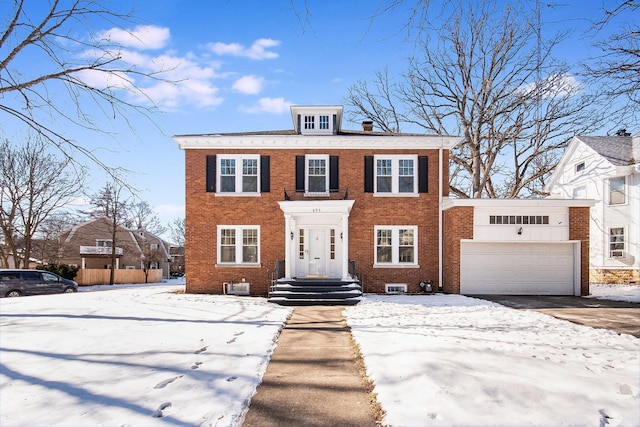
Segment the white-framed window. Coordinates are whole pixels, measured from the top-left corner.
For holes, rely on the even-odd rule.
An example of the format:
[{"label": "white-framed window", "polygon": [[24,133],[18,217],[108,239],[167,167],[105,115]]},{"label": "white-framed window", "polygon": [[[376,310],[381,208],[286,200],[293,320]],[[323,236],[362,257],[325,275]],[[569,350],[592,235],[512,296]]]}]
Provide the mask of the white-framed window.
[{"label": "white-framed window", "polygon": [[150,249],[151,251],[155,251],[158,250],[159,246],[157,243],[154,243],[150,244]]},{"label": "white-framed window", "polygon": [[258,264],[260,261],[259,246],[260,236],[260,227],[256,225],[239,226],[223,225],[217,225],[217,264]]},{"label": "white-framed window", "polygon": [[417,163],[417,156],[383,155],[374,157],[375,165],[375,184],[374,192],[382,194],[413,194],[417,193],[418,184]]},{"label": "white-framed window", "polygon": [[609,229],[609,257],[614,258],[620,258],[624,257],[625,249],[625,236],[624,227],[613,227]]},{"label": "white-framed window", "polygon": [[311,115],[308,115],[304,116],[304,129],[308,130],[312,130],[315,129],[315,116]]},{"label": "white-framed window", "polygon": [[583,161],[576,164],[575,165],[575,173],[579,173],[585,170],[585,162]]},{"label": "white-framed window", "polygon": [[152,262],[151,264],[150,262],[149,269],[159,269],[159,264],[156,262]]},{"label": "white-framed window", "polygon": [[329,155],[307,155],[305,158],[305,192],[316,194],[320,193],[324,194],[329,192]]},{"label": "white-framed window", "polygon": [[624,176],[622,177],[609,178],[609,204],[611,205],[626,204],[626,179]]},{"label": "white-framed window", "polygon": [[110,248],[113,246],[112,239],[96,239],[96,247],[106,247]]},{"label": "white-framed window", "polygon": [[375,242],[374,265],[383,266],[408,266],[417,265],[418,255],[418,226],[375,226]]},{"label": "white-framed window", "polygon": [[320,115],[319,118],[319,129],[323,130],[327,130],[330,128],[329,125],[329,116],[327,115]]},{"label": "white-framed window", "polygon": [[587,190],[586,185],[579,185],[581,186],[574,187],[572,191],[572,197],[575,199],[583,199],[587,198]]},{"label": "white-framed window", "polygon": [[260,155],[219,155],[217,159],[218,163],[217,168],[218,172],[218,184],[217,188],[219,193],[259,193],[259,179]]}]

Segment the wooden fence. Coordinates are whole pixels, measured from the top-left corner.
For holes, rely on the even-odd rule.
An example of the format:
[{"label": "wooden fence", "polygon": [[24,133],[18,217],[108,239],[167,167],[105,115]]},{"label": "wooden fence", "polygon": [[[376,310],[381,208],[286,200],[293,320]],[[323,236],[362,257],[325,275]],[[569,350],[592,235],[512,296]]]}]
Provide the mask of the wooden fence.
[{"label": "wooden fence", "polygon": [[[74,279],[80,286],[92,285],[109,284],[110,280],[110,269],[80,269]],[[114,272],[114,284],[124,284],[131,283],[136,284],[141,283],[145,283],[145,274],[143,270],[137,269],[116,269]],[[162,269],[153,269],[148,271],[148,276],[147,283],[156,283],[162,281]]]}]

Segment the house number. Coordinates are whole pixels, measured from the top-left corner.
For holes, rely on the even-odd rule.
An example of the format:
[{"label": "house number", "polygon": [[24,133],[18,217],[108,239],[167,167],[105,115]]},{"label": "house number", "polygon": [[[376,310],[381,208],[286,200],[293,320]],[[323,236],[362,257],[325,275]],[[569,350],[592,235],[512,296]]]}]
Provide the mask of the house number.
[{"label": "house number", "polygon": [[313,213],[317,213],[321,212],[321,209],[319,208],[314,208],[313,211]]}]

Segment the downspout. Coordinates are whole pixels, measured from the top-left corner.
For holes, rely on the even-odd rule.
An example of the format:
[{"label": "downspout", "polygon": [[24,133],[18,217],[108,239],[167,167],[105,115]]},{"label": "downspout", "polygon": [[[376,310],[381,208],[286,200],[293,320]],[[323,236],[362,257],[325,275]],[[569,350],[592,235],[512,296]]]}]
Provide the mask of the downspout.
[{"label": "downspout", "polygon": [[438,198],[439,202],[438,219],[438,255],[439,271],[438,290],[443,289],[443,212],[442,208],[443,198],[443,151],[442,144],[439,150],[439,173]]}]

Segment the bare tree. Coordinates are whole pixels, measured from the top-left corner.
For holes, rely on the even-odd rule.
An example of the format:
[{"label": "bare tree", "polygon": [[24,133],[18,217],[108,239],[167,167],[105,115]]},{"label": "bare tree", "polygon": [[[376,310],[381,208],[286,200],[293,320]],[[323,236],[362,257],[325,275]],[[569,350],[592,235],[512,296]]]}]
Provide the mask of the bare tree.
[{"label": "bare tree", "polygon": [[63,211],[54,213],[46,218],[42,223],[39,229],[38,238],[34,243],[32,249],[32,253],[45,264],[59,265],[61,256],[62,256],[64,247],[64,242],[60,237],[61,233],[70,228],[79,222],[78,216],[72,212]]},{"label": "bare tree", "polygon": [[[538,37],[536,17],[515,5],[499,4],[492,0],[475,0],[453,9],[440,28],[430,28],[434,37],[427,37],[420,42],[421,55],[410,59],[408,71],[395,82],[388,72],[378,72],[372,90],[365,82],[358,82],[349,89],[346,103],[355,108],[347,116],[352,120],[369,119],[386,131],[400,131],[402,126],[410,126],[431,133],[460,135],[464,141],[451,151],[451,192],[458,197],[520,197],[540,194],[547,174],[554,168],[561,150],[575,133],[595,129],[599,117],[589,108],[591,104],[573,79],[567,67],[553,60],[552,50],[563,39],[561,34],[543,42]],[[417,22],[427,24],[420,14]],[[427,30],[419,33],[427,36]]]},{"label": "bare tree", "polygon": [[125,225],[128,217],[130,196],[127,192],[125,186],[122,184],[123,180],[118,177],[114,177],[111,182],[109,182],[100,190],[91,196],[90,204],[94,208],[89,214],[93,217],[99,217],[103,216],[109,219],[111,238],[110,286],[114,284],[116,259],[117,255],[118,228]]},{"label": "bare tree", "polygon": [[[640,2],[632,0],[619,0],[617,6],[610,10],[604,10],[602,19],[594,23],[592,33],[595,39],[594,46],[600,50],[601,54],[586,61],[585,66],[586,75],[589,79],[589,84],[600,89],[599,99],[604,101],[611,115],[614,111],[620,114],[620,121],[630,121],[629,125],[638,125],[640,110]],[[599,37],[604,29],[615,25],[619,30],[604,38]],[[620,107],[616,108],[615,101],[619,101]]]},{"label": "bare tree", "polygon": [[144,239],[141,243],[143,271],[145,275],[145,283],[148,283],[148,274],[151,269],[157,269],[160,265],[163,260],[166,260],[166,255],[164,250],[161,246],[163,243],[159,240],[153,244],[149,239]]},{"label": "bare tree", "polygon": [[161,235],[167,231],[166,227],[162,225],[160,219],[151,207],[147,201],[138,201],[130,204],[129,217],[126,222],[127,228],[138,229],[143,229],[157,235]]},{"label": "bare tree", "polygon": [[170,232],[170,237],[175,245],[179,247],[183,247],[185,242],[185,233],[186,235],[185,226],[185,219],[176,217],[168,224],[169,234]]},{"label": "bare tree", "polygon": [[[104,123],[87,106],[94,103],[109,121],[118,118],[127,121],[128,112],[135,111],[148,117],[149,108],[127,100],[126,93],[134,93],[148,100],[141,88],[141,83],[148,79],[159,80],[159,73],[142,71],[124,60],[123,46],[91,27],[102,24],[124,28],[133,18],[131,12],[119,13],[102,4],[100,0],[50,0],[43,8],[31,7],[26,0],[11,0],[3,2],[2,19],[0,26],[0,112],[6,121],[12,118],[38,133],[47,141],[61,149],[70,159],[79,151],[97,163],[108,169],[92,152],[67,136],[65,130],[70,126],[77,126],[104,133]],[[37,63],[39,67],[25,67],[23,62]]]},{"label": "bare tree", "polygon": [[6,139],[0,142],[0,225],[3,237],[2,254],[3,264],[7,265],[9,254],[13,256],[17,268],[27,267],[31,254],[33,239],[44,221],[66,205],[74,197],[80,193],[84,179],[84,171],[78,168],[67,158],[59,161],[54,155],[47,153],[44,143],[39,139],[28,138],[23,144],[15,144]]}]

